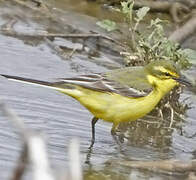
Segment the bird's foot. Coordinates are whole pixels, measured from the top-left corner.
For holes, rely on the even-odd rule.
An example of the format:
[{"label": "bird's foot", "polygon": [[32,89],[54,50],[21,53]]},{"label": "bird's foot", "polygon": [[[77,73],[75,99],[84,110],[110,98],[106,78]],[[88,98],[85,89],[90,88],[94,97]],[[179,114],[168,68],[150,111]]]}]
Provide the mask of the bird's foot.
[{"label": "bird's foot", "polygon": [[116,131],[111,131],[111,134],[113,138],[118,145],[122,145],[120,144],[124,143],[125,139],[126,138],[124,134]]}]

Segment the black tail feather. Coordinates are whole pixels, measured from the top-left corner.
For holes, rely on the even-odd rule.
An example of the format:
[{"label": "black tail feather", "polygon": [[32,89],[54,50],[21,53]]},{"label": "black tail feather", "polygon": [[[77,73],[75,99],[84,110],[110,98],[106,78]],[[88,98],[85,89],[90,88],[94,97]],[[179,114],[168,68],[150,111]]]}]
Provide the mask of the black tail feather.
[{"label": "black tail feather", "polygon": [[43,81],[32,79],[26,78],[15,76],[8,75],[2,74],[0,74],[0,76],[2,76],[8,79],[13,80],[21,81],[30,83],[42,85],[47,86],[53,86],[53,83],[49,82]]}]

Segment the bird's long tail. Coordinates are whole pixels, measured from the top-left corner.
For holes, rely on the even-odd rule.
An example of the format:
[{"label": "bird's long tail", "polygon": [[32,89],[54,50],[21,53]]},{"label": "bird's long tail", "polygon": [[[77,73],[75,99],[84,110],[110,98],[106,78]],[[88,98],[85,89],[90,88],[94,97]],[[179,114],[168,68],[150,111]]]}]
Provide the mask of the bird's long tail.
[{"label": "bird's long tail", "polygon": [[15,76],[8,75],[2,74],[0,74],[0,76],[2,76],[10,80],[24,83],[29,84],[40,86],[53,89],[61,91],[67,88],[68,89],[72,88],[70,87],[68,87],[70,86],[65,84],[67,83],[62,83],[64,84],[63,86],[61,82],[51,82],[43,81],[32,79],[26,78]]}]

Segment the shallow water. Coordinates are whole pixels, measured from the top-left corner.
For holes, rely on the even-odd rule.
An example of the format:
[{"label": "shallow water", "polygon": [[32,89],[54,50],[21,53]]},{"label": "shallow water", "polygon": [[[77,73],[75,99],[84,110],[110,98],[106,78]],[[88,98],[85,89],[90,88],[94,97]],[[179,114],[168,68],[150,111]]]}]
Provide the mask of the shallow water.
[{"label": "shallow water", "polygon": [[[110,134],[111,124],[101,121],[96,124],[96,142],[94,146],[89,164],[85,164],[91,137],[91,125],[90,121],[92,116],[86,109],[73,99],[56,91],[10,81],[8,81],[4,78],[0,78],[0,97],[23,119],[25,124],[28,128],[40,131],[46,135],[49,154],[53,168],[62,170],[67,167],[68,161],[67,151],[69,143],[72,138],[78,138],[80,142],[81,162],[85,173],[85,177],[90,179],[90,175],[103,179],[109,176],[112,179],[128,179],[129,175],[134,179],[170,179],[170,175],[158,174],[140,170],[127,169],[111,163],[114,159],[119,161],[128,160],[160,160],[173,158],[183,160],[190,160],[195,158],[196,138],[187,138],[195,133],[196,125],[195,118],[196,114],[195,109],[196,102],[195,97],[191,92],[185,91],[181,96],[181,100],[191,97],[186,103],[192,103],[192,108],[188,110],[183,117],[184,121],[177,119],[174,124],[174,129],[168,128],[169,122],[167,121],[163,122],[159,119],[145,118],[136,122],[131,123],[128,129],[122,126],[122,130],[126,131],[128,139],[121,148],[115,143]],[[101,72],[108,69],[92,61],[92,58],[82,54],[74,56],[69,60],[63,60],[48,47],[47,43],[41,42],[37,43],[30,40],[25,41],[18,38],[0,35],[0,73],[5,74],[14,75],[43,80],[55,81],[56,78],[63,77],[71,77],[79,74],[83,74],[93,72]],[[22,143],[17,131],[4,116],[0,116],[0,179],[7,179],[15,166],[22,146]],[[183,176],[172,176],[172,179],[183,179]],[[146,122],[148,119],[151,123]],[[57,3],[62,3],[62,0]],[[181,128],[183,132],[181,135]]]}]

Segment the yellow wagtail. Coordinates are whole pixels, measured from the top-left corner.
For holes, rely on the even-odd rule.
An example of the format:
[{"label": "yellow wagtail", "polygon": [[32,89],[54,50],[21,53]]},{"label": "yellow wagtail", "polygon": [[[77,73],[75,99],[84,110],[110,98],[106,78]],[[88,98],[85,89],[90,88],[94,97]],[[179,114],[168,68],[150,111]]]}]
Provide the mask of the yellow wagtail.
[{"label": "yellow wagtail", "polygon": [[156,60],[143,67],[128,67],[107,72],[100,74],[83,75],[73,78],[63,78],[56,82],[48,82],[1,74],[0,75],[12,80],[34,84],[54,89],[70,96],[76,99],[94,115],[92,122],[92,138],[90,147],[93,146],[95,139],[95,125],[99,118],[114,124],[111,130],[112,136],[116,135],[115,130],[119,123],[123,122],[132,121],[144,116],[152,110],[158,103],[162,97],[174,87],[180,83],[187,85],[191,85],[187,80],[182,78],[175,64],[170,61],[160,60]]}]

